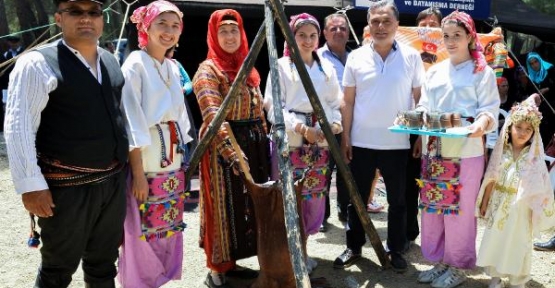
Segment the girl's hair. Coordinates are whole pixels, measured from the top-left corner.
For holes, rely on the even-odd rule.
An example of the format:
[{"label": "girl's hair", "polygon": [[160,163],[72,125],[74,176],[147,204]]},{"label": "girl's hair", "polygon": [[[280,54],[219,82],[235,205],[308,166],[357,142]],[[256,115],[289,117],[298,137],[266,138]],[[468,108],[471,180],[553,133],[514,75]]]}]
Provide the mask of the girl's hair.
[{"label": "girl's hair", "polygon": [[389,7],[392,11],[397,21],[399,21],[400,15],[398,8],[394,1],[390,0],[379,0],[377,1],[370,1],[368,10],[367,11],[367,22],[369,22],[371,14],[374,13],[375,10],[380,9],[385,7]]},{"label": "girl's hair", "polygon": [[443,16],[440,10],[436,7],[430,7],[422,11],[417,15],[416,22],[417,25],[422,20],[428,17],[428,16],[435,15],[439,22],[441,23]]}]

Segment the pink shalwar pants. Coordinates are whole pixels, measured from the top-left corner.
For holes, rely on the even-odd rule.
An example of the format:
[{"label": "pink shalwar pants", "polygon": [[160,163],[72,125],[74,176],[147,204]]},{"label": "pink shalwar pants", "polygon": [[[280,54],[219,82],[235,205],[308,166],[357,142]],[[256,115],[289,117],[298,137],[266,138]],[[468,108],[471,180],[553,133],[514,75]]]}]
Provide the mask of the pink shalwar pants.
[{"label": "pink shalwar pants", "polygon": [[428,260],[435,263],[441,262],[447,265],[463,269],[471,269],[475,267],[476,261],[476,245],[477,223],[475,215],[475,209],[476,201],[479,190],[484,169],[484,156],[468,158],[461,159],[460,183],[462,184],[462,188],[460,196],[460,211],[459,215],[447,215],[422,212],[421,219],[421,248],[423,256]]}]

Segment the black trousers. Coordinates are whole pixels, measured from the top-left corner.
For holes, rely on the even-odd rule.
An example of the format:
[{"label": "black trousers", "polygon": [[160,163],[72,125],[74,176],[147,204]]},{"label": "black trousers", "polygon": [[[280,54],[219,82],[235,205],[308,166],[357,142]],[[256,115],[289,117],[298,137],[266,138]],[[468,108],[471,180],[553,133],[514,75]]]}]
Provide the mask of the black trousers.
[{"label": "black trousers", "polygon": [[412,157],[412,150],[419,135],[410,135],[411,150],[408,152],[406,175],[406,189],[407,221],[406,226],[407,224],[406,236],[409,241],[414,241],[418,236],[420,232],[419,228],[418,219],[417,217],[419,212],[418,205],[420,188],[418,186],[415,179],[420,178],[421,161],[420,158],[416,158]]},{"label": "black trousers", "polygon": [[[387,229],[388,235],[387,244],[391,252],[401,253],[404,249],[407,240],[406,233],[406,219],[407,211],[405,190],[406,178],[406,169],[408,154],[409,150],[376,150],[357,147],[352,147],[353,158],[350,164],[350,168],[356,185],[361,196],[363,203],[368,203],[369,191],[377,168],[380,169],[387,191],[387,200],[389,205],[388,212],[388,225]],[[349,229],[346,233],[347,243],[347,247],[353,250],[354,253],[360,253],[362,247],[366,241],[365,233],[362,226],[360,219],[353,205],[349,203],[348,210],[348,219]]]},{"label": "black trousers", "polygon": [[[347,190],[341,173],[337,169],[336,176],[337,202],[337,210],[339,214],[347,215],[347,207],[350,201],[349,194]],[[328,186],[328,192],[326,195],[326,207],[324,221],[326,221],[330,217],[331,211],[329,192],[330,190],[332,174],[336,166],[336,160],[331,156],[329,165]],[[339,144],[341,143],[341,133],[335,135],[336,139]]]},{"label": "black trousers", "polygon": [[41,263],[35,284],[35,288],[59,288],[68,287],[72,279],[72,275],[76,271],[81,260],[84,273],[84,279],[88,287],[115,287],[114,279],[117,273],[115,265],[118,255],[118,249],[123,239],[123,224],[126,213],[126,202],[125,193],[127,169],[123,169],[121,172],[99,183],[68,187],[54,187],[50,188],[55,206],[53,218],[39,218],[38,223],[41,228],[41,236],[43,245],[41,249]]}]

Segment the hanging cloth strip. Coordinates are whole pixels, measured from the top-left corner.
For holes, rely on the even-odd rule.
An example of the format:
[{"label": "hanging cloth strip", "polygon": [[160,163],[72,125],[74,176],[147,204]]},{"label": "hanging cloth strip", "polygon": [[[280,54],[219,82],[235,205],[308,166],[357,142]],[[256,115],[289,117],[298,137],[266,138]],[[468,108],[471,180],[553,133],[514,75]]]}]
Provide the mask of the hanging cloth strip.
[{"label": "hanging cloth strip", "polygon": [[186,156],[185,152],[186,152],[185,146],[182,135],[180,131],[180,128],[178,123],[174,121],[167,122],[161,122],[161,124],[167,124],[170,134],[170,142],[169,140],[170,148],[169,146],[170,153],[168,159],[166,149],[166,144],[161,126],[158,124],[155,125],[160,139],[161,145],[161,167],[164,168],[172,164],[174,159],[174,145],[177,145],[177,152]]},{"label": "hanging cloth strip", "polygon": [[460,182],[460,158],[449,158],[441,156],[441,139],[435,136],[430,136],[428,141],[427,150],[428,154],[422,157],[421,168],[421,179],[416,179],[417,183],[420,188],[420,201],[419,208],[428,213],[443,214],[453,214],[458,215],[460,212],[459,206],[461,186]]}]

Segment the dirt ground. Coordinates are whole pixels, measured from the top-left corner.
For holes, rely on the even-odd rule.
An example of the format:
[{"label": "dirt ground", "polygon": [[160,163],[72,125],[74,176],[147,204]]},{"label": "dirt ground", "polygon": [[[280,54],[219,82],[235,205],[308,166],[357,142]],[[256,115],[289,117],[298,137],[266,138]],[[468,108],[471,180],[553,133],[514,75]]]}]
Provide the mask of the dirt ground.
[{"label": "dirt ground", "polygon": [[[416,283],[416,279],[418,272],[432,267],[420,256],[420,238],[411,246],[406,256],[409,266],[408,272],[399,275],[391,270],[382,270],[377,257],[369,244],[364,247],[363,252],[364,258],[346,270],[333,269],[333,261],[345,249],[345,240],[344,225],[337,219],[334,207],[335,201],[335,188],[331,190],[332,204],[332,215],[328,232],[310,236],[308,244],[308,254],[319,262],[311,277],[326,277],[333,288],[376,287],[430,287],[429,285]],[[29,219],[21,203],[20,196],[15,194],[9,170],[3,135],[0,132],[0,196],[2,203],[0,212],[0,288],[15,288],[32,287],[40,258],[39,250],[28,248],[26,242],[29,235]],[[181,280],[168,283],[164,287],[174,287],[189,288],[204,287],[203,282],[207,273],[204,253],[198,246],[198,212],[185,212],[184,219],[188,226],[185,232],[183,276]],[[555,288],[555,252],[535,252],[533,256],[532,280],[527,283],[526,287],[536,287]],[[488,287],[489,278],[479,269],[472,270],[467,281],[459,287]],[[370,215],[382,239],[386,238],[387,212]],[[70,287],[84,287],[83,275],[79,268]],[[237,262],[242,266],[258,269],[258,263],[256,257]],[[236,287],[247,287],[248,282],[231,279],[230,282]],[[386,203],[384,195],[377,193],[377,200],[382,203]],[[481,224],[477,244],[478,246],[481,238],[482,228]]]}]

